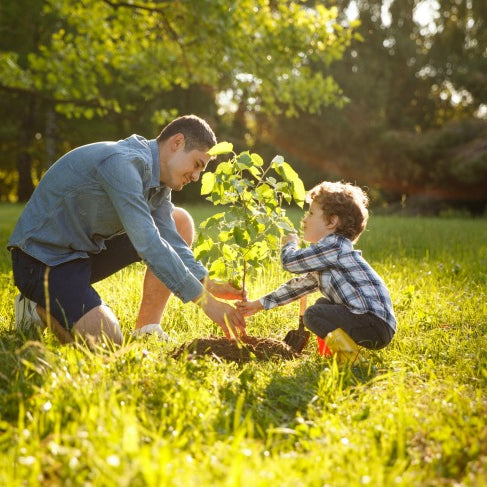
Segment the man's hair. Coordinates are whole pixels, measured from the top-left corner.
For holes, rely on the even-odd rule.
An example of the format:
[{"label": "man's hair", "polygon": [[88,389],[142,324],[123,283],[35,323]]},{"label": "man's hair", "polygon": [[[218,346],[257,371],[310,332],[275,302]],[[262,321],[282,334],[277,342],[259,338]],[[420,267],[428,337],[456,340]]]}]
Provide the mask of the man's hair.
[{"label": "man's hair", "polygon": [[349,239],[353,242],[356,242],[366,227],[369,214],[367,209],[368,203],[368,196],[362,189],[350,183],[340,182],[327,182],[325,181],[311,189],[308,194],[306,200],[309,203],[314,202],[321,207],[326,223],[334,215],[338,216],[339,223],[335,233],[339,234]]},{"label": "man's hair", "polygon": [[185,139],[185,144],[184,148],[185,152],[196,150],[206,151],[215,145],[217,141],[214,132],[206,121],[195,115],[185,115],[175,119],[166,126],[163,129],[157,138],[158,143],[160,143],[179,133],[183,134]]}]

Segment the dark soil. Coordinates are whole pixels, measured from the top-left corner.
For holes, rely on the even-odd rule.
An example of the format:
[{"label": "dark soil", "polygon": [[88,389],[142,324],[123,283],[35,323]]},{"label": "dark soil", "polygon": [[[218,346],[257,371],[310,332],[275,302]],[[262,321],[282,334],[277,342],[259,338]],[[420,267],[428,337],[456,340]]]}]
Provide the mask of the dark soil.
[{"label": "dark soil", "polygon": [[294,350],[285,343],[281,341],[273,339],[247,336],[241,338],[241,341],[229,340],[224,337],[216,337],[200,338],[184,344],[173,352],[172,356],[176,358],[181,357],[187,352],[189,356],[202,356],[206,355],[220,358],[228,361],[241,362],[246,362],[252,359],[263,361],[277,359],[283,359],[287,360],[295,358],[299,356]]}]

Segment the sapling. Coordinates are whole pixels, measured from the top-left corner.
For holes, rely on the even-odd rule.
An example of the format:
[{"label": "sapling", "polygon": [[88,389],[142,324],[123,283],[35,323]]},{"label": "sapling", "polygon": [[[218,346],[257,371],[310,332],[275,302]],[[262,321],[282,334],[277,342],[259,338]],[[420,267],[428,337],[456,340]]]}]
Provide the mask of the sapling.
[{"label": "sapling", "polygon": [[265,168],[263,158],[258,153],[242,152],[237,155],[233,150],[233,145],[227,142],[221,142],[208,151],[213,156],[230,153],[229,159],[219,164],[214,172],[208,172],[203,175],[201,193],[216,206],[224,206],[226,210],[214,214],[200,224],[199,233],[194,250],[196,258],[206,262],[211,262],[209,269],[210,277],[229,280],[237,287],[246,290],[246,278],[256,274],[267,265],[269,259],[275,257],[280,247],[280,238],[286,233],[295,231],[292,221],[287,217],[283,202],[290,204],[294,201],[298,206],[303,207],[305,196],[304,185],[295,170],[278,154]]}]

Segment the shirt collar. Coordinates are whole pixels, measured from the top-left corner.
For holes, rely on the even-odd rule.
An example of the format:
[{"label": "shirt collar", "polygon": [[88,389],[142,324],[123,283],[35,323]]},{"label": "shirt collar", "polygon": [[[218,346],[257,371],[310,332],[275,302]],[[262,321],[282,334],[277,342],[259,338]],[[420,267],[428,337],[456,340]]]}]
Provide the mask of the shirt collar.
[{"label": "shirt collar", "polygon": [[160,175],[159,152],[159,148],[158,143],[156,139],[149,140],[149,146],[151,150],[152,158],[152,175],[150,183],[151,187],[166,187],[160,181]]},{"label": "shirt collar", "polygon": [[318,243],[322,244],[326,242],[329,243],[340,243],[341,245],[345,245],[350,244],[351,247],[352,245],[351,241],[347,238],[339,234],[333,233],[332,233],[327,236],[321,239],[320,239]]}]

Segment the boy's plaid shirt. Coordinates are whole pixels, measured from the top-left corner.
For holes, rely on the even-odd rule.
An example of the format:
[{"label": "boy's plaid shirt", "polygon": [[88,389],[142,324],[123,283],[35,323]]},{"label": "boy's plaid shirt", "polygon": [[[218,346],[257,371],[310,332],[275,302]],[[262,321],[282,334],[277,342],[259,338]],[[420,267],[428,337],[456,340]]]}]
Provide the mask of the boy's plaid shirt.
[{"label": "boy's plaid shirt", "polygon": [[377,273],[363,258],[360,250],[354,250],[352,242],[341,235],[331,234],[318,242],[303,249],[297,249],[296,244],[289,242],[281,250],[281,262],[284,269],[293,273],[305,275],[290,280],[274,291],[259,299],[265,310],[288,303],[314,291],[318,290],[332,303],[346,305],[351,312],[359,314],[372,313],[390,325],[392,329],[396,330],[396,322],[389,292],[383,281]]}]

